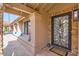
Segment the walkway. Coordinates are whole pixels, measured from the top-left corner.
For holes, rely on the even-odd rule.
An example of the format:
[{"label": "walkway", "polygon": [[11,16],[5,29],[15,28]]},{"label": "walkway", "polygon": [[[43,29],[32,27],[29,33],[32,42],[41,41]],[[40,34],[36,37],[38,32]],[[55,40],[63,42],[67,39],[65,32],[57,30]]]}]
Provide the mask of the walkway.
[{"label": "walkway", "polygon": [[[28,53],[28,51],[24,48],[25,47],[21,45],[20,42],[17,41],[18,38],[11,34],[7,34],[3,36],[3,40],[4,38],[3,42],[4,44],[3,45],[4,51],[4,55],[7,56],[29,56]],[[54,53],[46,50],[43,50],[36,55],[38,56],[55,56],[58,55]]]},{"label": "walkway", "polygon": [[3,40],[4,38],[3,42],[4,44],[3,45],[4,51],[4,55],[7,56],[24,56],[28,55],[26,51],[26,49],[24,49],[24,47],[16,40],[19,39],[11,34],[7,34],[3,36]]}]

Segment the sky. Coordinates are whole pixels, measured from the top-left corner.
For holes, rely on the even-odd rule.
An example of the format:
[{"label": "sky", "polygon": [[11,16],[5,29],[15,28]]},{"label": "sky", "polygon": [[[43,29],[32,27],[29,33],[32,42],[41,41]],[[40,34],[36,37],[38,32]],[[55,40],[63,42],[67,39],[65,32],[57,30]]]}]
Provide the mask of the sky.
[{"label": "sky", "polygon": [[13,14],[4,12],[3,15],[3,20],[4,22],[8,21],[6,22],[11,22],[15,20],[19,17],[20,17],[20,16]]}]

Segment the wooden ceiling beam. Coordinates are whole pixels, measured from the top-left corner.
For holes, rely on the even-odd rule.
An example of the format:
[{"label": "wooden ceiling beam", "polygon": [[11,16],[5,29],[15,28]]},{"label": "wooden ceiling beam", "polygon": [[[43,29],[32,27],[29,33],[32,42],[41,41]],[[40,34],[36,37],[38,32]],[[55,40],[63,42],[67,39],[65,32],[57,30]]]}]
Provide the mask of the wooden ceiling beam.
[{"label": "wooden ceiling beam", "polygon": [[6,3],[3,5],[5,5],[12,8],[20,11],[26,13],[30,14],[34,12],[35,12],[35,10],[24,5],[19,3]]},{"label": "wooden ceiling beam", "polygon": [[25,17],[28,16],[30,15],[25,13],[24,13],[20,11],[18,11],[16,10],[5,6],[4,12],[6,12],[14,14]]},{"label": "wooden ceiling beam", "polygon": [[39,3],[37,3],[34,7],[35,10],[39,5]]},{"label": "wooden ceiling beam", "polygon": [[43,5],[41,6],[39,11],[43,10],[47,3],[43,3],[45,4],[41,4]]},{"label": "wooden ceiling beam", "polygon": [[47,7],[45,9],[46,13],[47,12],[52,9],[55,5],[55,3],[49,3]]}]

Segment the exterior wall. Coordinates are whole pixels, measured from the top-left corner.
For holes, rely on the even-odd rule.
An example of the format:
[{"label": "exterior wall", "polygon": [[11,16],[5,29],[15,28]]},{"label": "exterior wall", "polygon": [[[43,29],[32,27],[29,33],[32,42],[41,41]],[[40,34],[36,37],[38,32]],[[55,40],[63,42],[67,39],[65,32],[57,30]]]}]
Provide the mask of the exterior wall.
[{"label": "exterior wall", "polygon": [[44,48],[48,46],[46,45],[50,42],[48,36],[49,38],[48,34],[49,34],[48,30],[48,26],[50,19],[48,15],[44,13],[44,14],[35,13],[35,53],[41,52],[40,51]]},{"label": "exterior wall", "polygon": [[[27,38],[27,35],[26,38],[21,38],[20,42],[24,45],[26,45],[28,47],[28,50],[30,50],[31,51],[31,54],[30,55],[34,55],[39,52],[42,48],[46,47],[48,43],[51,42],[49,41],[49,38],[48,38],[49,36],[48,35],[49,33],[48,33],[48,24],[49,24],[49,22],[50,21],[49,18],[47,14],[40,14],[35,12],[35,13],[32,14],[29,16],[29,18],[27,18],[21,21],[20,21],[17,23],[17,29],[18,29],[18,32],[21,32],[22,33],[24,32],[24,22],[30,20],[31,21],[31,41],[30,42],[28,42],[28,38]],[[15,25],[13,25],[13,28],[14,28],[13,33],[15,36],[16,28],[15,28],[16,26]],[[27,40],[25,44],[24,41],[23,42],[21,41],[23,39],[23,40],[25,39],[25,40]],[[42,16],[45,15],[45,16]],[[19,30],[19,29],[21,29]],[[47,16],[47,17],[46,16]],[[19,36],[20,37],[20,36]]]},{"label": "exterior wall", "polygon": [[[56,11],[53,13],[51,14],[53,15],[47,14],[42,12],[42,14],[37,13],[33,13],[35,14],[35,53],[38,53],[42,48],[46,47],[48,43],[51,43],[51,18],[54,14],[54,16],[60,14],[68,12],[71,12],[79,7],[76,6],[76,4],[70,4],[72,5],[67,6],[69,5],[62,6],[62,5],[60,6],[64,7],[64,9],[60,8],[60,10],[56,8],[58,11]],[[74,55],[78,55],[78,21],[75,21],[74,17],[73,19],[73,13],[72,16],[72,24],[71,22],[72,28],[72,32],[71,30],[72,36],[70,37],[72,37],[71,41],[72,40],[71,44],[72,42],[71,47],[72,47],[71,50],[72,48],[71,53]],[[62,11],[64,12],[59,12]]]},{"label": "exterior wall", "polygon": [[72,53],[75,55],[79,54],[78,53],[78,21],[74,19],[72,25]]}]

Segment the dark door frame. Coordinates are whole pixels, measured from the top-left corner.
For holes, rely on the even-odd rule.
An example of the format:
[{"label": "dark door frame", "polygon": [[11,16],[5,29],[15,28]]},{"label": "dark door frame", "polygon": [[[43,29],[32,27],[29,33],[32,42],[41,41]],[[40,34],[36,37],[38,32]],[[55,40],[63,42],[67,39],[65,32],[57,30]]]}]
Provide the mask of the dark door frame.
[{"label": "dark door frame", "polygon": [[[72,16],[72,12],[69,12],[61,14],[53,16],[52,15],[51,24],[51,45],[55,45],[59,47],[64,48],[70,50],[71,50],[71,32],[72,28],[71,24]],[[66,15],[69,15],[69,27],[68,31],[69,29],[68,36],[69,36],[68,43],[68,48],[63,46],[58,45],[54,43],[54,20],[53,19],[57,17],[64,16]]]}]

